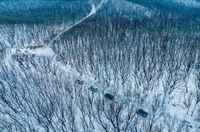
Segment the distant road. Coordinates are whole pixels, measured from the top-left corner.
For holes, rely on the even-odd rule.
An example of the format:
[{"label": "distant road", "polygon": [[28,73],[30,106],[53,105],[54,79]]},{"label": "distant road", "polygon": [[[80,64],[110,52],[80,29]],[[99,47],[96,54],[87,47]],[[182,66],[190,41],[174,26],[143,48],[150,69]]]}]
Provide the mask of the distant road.
[{"label": "distant road", "polygon": [[56,40],[63,34],[69,30],[74,27],[88,18],[94,14],[102,7],[103,3],[106,3],[108,1],[106,0],[101,0],[100,4],[99,4],[96,8],[94,4],[92,4],[92,8],[90,13],[82,19],[78,21],[74,24],[68,27],[65,27],[65,29],[61,30],[56,36],[51,39],[47,40],[48,42],[48,44],[50,44],[54,41]]}]

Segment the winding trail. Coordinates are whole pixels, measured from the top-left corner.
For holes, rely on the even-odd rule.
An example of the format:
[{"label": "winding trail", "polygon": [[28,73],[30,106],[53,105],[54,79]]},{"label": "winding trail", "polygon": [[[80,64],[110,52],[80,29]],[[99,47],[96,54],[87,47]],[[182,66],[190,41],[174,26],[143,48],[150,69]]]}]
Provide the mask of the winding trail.
[{"label": "winding trail", "polygon": [[50,44],[59,38],[62,34],[66,33],[66,32],[80,23],[84,21],[88,18],[94,14],[101,8],[103,4],[107,2],[107,0],[101,0],[100,4],[99,4],[96,8],[94,4],[92,4],[92,8],[90,13],[82,19],[78,21],[74,24],[68,27],[65,27],[65,29],[61,30],[56,36],[51,39],[50,38],[48,44]]}]

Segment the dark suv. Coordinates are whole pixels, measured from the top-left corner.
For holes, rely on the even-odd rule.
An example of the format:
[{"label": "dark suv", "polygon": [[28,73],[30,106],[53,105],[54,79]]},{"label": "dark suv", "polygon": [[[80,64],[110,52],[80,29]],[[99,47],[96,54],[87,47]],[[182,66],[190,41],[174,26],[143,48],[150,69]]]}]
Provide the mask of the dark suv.
[{"label": "dark suv", "polygon": [[137,109],[136,113],[141,116],[143,117],[147,117],[148,115],[149,114],[145,111],[141,109]]},{"label": "dark suv", "polygon": [[99,89],[93,86],[92,86],[88,88],[90,89],[88,90],[91,90],[93,92],[97,92],[98,90]]},{"label": "dark suv", "polygon": [[114,95],[113,95],[109,93],[105,93],[104,96],[106,98],[110,100],[113,100],[114,99]]},{"label": "dark suv", "polygon": [[83,85],[83,81],[79,80],[76,80],[75,82],[80,85]]}]

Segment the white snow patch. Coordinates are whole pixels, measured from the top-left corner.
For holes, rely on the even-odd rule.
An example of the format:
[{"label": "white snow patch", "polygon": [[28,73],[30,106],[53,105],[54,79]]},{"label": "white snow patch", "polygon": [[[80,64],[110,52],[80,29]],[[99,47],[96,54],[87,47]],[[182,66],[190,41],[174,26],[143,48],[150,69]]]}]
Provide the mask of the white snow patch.
[{"label": "white snow patch", "polygon": [[27,51],[33,54],[44,56],[48,56],[51,57],[55,55],[54,51],[50,48],[48,47],[44,47],[46,48],[40,48],[33,50],[29,50]]},{"label": "white snow patch", "polygon": [[[24,53],[29,53],[34,54],[40,56],[44,56],[53,57],[55,54],[53,50],[49,47],[45,47],[41,48],[38,48],[33,50],[25,48],[24,49],[20,49],[21,52]],[[14,49],[13,50],[14,52]]]},{"label": "white snow patch", "polygon": [[92,4],[92,8],[90,14],[89,15],[95,14],[96,13],[96,9],[94,4]]}]

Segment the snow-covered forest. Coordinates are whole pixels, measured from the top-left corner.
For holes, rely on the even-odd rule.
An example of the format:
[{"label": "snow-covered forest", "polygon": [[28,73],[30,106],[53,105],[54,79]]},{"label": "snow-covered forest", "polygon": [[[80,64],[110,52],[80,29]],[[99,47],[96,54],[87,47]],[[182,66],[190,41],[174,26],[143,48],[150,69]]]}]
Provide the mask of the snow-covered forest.
[{"label": "snow-covered forest", "polygon": [[0,122],[0,132],[200,132],[200,2],[196,0],[153,0],[151,2],[144,0],[72,0],[68,1],[48,0],[24,0],[11,1],[0,1]]}]

